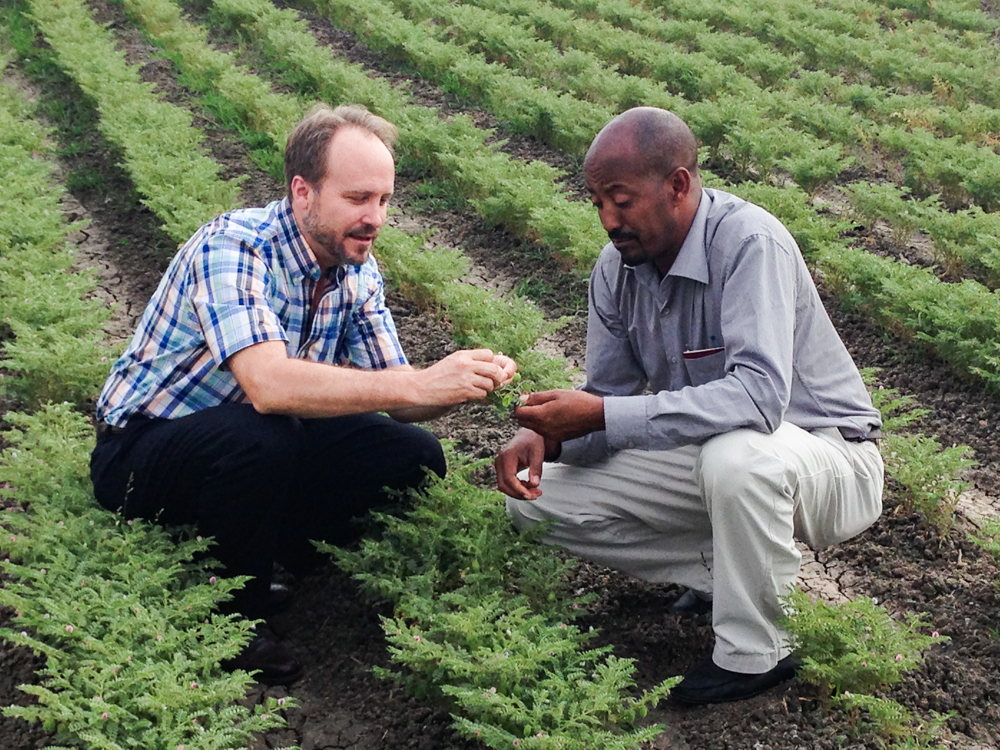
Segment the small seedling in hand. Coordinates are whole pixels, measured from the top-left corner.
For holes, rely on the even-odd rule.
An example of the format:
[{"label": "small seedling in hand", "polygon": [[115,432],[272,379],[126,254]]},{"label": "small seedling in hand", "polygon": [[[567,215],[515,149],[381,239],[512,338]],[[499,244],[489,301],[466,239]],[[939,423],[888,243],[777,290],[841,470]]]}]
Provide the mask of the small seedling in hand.
[{"label": "small seedling in hand", "polygon": [[510,383],[500,387],[488,394],[488,400],[494,407],[500,416],[510,416],[519,403],[519,397],[521,392],[520,383],[521,378],[520,373],[515,373]]}]

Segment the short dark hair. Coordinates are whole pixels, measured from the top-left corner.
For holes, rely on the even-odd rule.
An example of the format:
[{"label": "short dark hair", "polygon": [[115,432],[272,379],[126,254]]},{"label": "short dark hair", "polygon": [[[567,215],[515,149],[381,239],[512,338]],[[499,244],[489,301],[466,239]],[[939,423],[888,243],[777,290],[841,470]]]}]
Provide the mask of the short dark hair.
[{"label": "short dark hair", "polygon": [[327,154],[329,143],[341,127],[355,127],[376,136],[394,156],[394,146],[398,133],[397,128],[387,120],[374,114],[361,105],[343,105],[333,108],[325,104],[316,104],[294,128],[287,141],[284,157],[284,172],[287,192],[290,196],[292,179],[298,175],[311,185],[318,187],[327,174]]}]

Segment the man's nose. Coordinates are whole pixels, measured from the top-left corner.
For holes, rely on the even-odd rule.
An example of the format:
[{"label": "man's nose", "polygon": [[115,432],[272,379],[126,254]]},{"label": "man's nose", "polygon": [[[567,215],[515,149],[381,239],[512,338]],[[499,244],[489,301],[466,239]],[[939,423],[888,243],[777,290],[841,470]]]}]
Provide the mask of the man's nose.
[{"label": "man's nose", "polygon": [[603,227],[608,233],[622,228],[622,223],[621,218],[618,211],[613,207],[602,207],[599,211],[599,217]]},{"label": "man's nose", "polygon": [[364,220],[365,223],[371,225],[377,230],[386,222],[388,206],[377,203],[369,204]]}]

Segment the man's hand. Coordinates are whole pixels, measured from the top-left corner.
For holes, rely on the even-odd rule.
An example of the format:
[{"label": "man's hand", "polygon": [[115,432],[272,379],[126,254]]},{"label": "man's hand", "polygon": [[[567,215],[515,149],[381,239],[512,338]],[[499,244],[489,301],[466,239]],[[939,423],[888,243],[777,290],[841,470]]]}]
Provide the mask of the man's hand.
[{"label": "man's hand", "polygon": [[530,394],[526,397],[522,397],[522,405],[515,410],[515,417],[521,426],[537,433],[549,441],[558,443],[605,429],[604,417],[603,398],[583,391],[575,390],[553,390]]},{"label": "man's hand", "polygon": [[516,364],[513,359],[499,352],[494,355],[493,362],[502,370],[503,379],[496,384],[497,388],[510,384],[518,369]]},{"label": "man's hand", "polygon": [[[534,500],[541,496],[542,492],[539,488],[543,462],[546,458],[553,459],[558,454],[559,444],[546,440],[540,434],[522,428],[497,456],[494,463],[497,475],[498,489],[514,499]],[[529,474],[527,482],[523,483],[517,476],[518,472],[527,468]]]},{"label": "man's hand", "polygon": [[421,403],[428,406],[444,406],[457,404],[472,400],[483,399],[508,377],[505,373],[507,362],[516,372],[516,366],[507,357],[503,357],[503,364],[497,364],[497,356],[489,349],[456,351],[430,367],[415,373],[418,379]]}]

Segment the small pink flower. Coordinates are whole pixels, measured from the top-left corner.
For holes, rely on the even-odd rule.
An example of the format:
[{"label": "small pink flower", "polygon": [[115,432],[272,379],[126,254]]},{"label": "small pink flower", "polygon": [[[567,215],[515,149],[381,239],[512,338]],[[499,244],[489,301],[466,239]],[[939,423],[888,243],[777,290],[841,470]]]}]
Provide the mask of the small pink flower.
[{"label": "small pink flower", "polygon": [[518,739],[514,739],[513,741],[513,745],[515,746],[519,746],[520,743]]},{"label": "small pink flower", "polygon": [[109,718],[109,714],[106,712],[102,712],[101,717],[101,718],[105,720]]},{"label": "small pink flower", "polygon": [[491,693],[495,694],[497,691],[496,687],[492,687],[489,689],[490,693]]},{"label": "small pink flower", "polygon": [[897,654],[895,658],[896,661],[899,662],[903,661],[903,655],[901,654]]},{"label": "small pink flower", "polygon": [[46,575],[47,571],[46,569],[41,569],[40,572],[41,575]]},{"label": "small pink flower", "polygon": [[71,633],[75,630],[74,626],[70,625],[66,625],[65,628],[66,632]]},{"label": "small pink flower", "polygon": [[119,669],[117,668],[113,668],[113,674],[117,674],[119,673]]},{"label": "small pink flower", "polygon": [[538,739],[544,738],[544,736],[543,732],[539,732],[536,734],[536,738],[540,738]]},{"label": "small pink flower", "polygon": [[480,730],[476,729],[475,731],[474,729],[474,735],[478,737],[479,735],[480,737]]},{"label": "small pink flower", "polygon": [[60,520],[58,523],[58,526],[63,527],[64,525],[64,521]]},{"label": "small pink flower", "polygon": [[198,535],[200,536],[196,536],[196,540],[198,541],[202,541],[202,536]]},{"label": "small pink flower", "polygon": [[864,667],[868,667],[868,662],[863,662],[860,664]]},{"label": "small pink flower", "polygon": [[286,698],[278,698],[277,701],[277,705],[281,706],[285,705],[286,700],[284,699]]},{"label": "small pink flower", "polygon": [[163,636],[162,634],[158,634],[156,637],[157,642],[158,641],[162,641],[163,640]]},{"label": "small pink flower", "polygon": [[268,720],[269,716],[268,714],[261,714],[261,717],[259,717],[263,720]]},{"label": "small pink flower", "polygon": [[191,682],[190,685],[190,689],[197,689],[198,687],[198,683],[196,682]]},{"label": "small pink flower", "polygon": [[127,523],[128,526],[132,526],[133,525],[133,521],[132,520],[128,520]]},{"label": "small pink flower", "polygon": [[931,635],[933,638],[937,638],[941,636],[940,635],[939,631],[935,630],[936,631],[932,631]]},{"label": "small pink flower", "polygon": [[415,635],[414,637],[414,641],[416,642],[420,642],[421,641],[421,637],[419,635]]},{"label": "small pink flower", "polygon": [[185,750],[185,746],[183,745],[178,745],[176,748],[176,750]]},{"label": "small pink flower", "polygon": [[16,542],[16,538],[15,536],[11,536],[10,538],[10,542]]},{"label": "small pink flower", "polygon": [[217,577],[213,576],[209,578],[209,583],[214,585],[217,581]]}]

